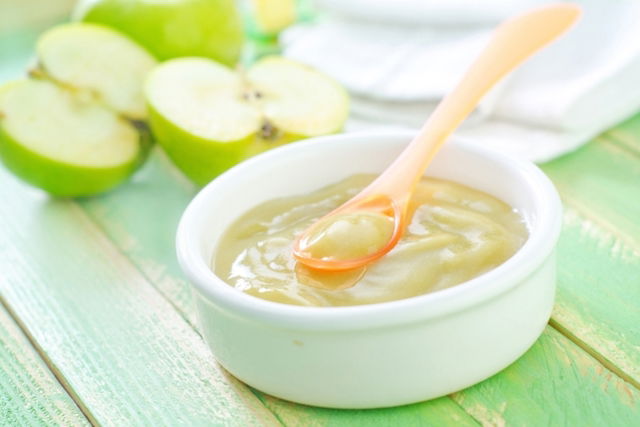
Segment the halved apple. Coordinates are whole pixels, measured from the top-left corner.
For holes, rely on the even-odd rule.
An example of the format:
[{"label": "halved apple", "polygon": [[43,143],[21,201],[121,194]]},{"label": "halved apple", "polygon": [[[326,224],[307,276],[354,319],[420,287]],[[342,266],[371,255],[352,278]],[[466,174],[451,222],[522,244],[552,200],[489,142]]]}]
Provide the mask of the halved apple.
[{"label": "halved apple", "polygon": [[248,157],[270,148],[302,138],[333,133],[341,130],[348,115],[348,96],[340,86],[328,77],[306,66],[281,57],[269,57],[259,61],[245,72],[232,70],[214,61],[203,58],[181,58],[168,61],[160,65],[150,74],[145,86],[145,94],[148,102],[150,124],[156,139],[181,170],[196,183],[204,184],[228,168]]},{"label": "halved apple", "polygon": [[7,167],[22,179],[55,195],[71,197],[95,194],[109,189],[128,177],[141,162],[150,144],[150,135],[145,123],[146,109],[141,89],[143,79],[156,62],[146,51],[119,33],[101,26],[82,24],[70,24],[55,28],[44,34],[37,44],[38,62],[28,78],[7,84],[0,91],[0,156]]}]

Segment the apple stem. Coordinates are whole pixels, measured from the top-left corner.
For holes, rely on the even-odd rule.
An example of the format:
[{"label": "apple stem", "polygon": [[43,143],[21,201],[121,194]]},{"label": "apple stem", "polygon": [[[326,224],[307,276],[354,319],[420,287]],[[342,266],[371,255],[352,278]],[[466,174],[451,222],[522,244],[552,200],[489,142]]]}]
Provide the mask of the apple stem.
[{"label": "apple stem", "polygon": [[36,79],[46,80],[54,84],[63,89],[70,91],[74,93],[89,93],[91,97],[98,98],[97,94],[93,91],[89,89],[79,88],[65,82],[59,80],[51,76],[43,66],[43,65],[39,63],[34,66],[28,70],[28,77]]},{"label": "apple stem", "polygon": [[48,77],[47,75],[40,65],[41,64],[36,64],[36,65],[28,69],[27,72],[28,77],[36,79],[45,79]]},{"label": "apple stem", "polygon": [[260,129],[259,134],[260,138],[266,140],[273,140],[278,138],[280,134],[279,129],[275,127],[272,123],[265,119]]},{"label": "apple stem", "polygon": [[[31,78],[49,81],[57,86],[74,94],[79,104],[84,104],[92,102],[96,102],[100,104],[104,107],[118,114],[118,111],[116,111],[104,101],[98,92],[89,88],[77,87],[65,82],[59,80],[50,75],[40,62],[35,64],[35,65],[28,69],[27,74]],[[121,115],[124,119],[129,120],[129,118]]]}]

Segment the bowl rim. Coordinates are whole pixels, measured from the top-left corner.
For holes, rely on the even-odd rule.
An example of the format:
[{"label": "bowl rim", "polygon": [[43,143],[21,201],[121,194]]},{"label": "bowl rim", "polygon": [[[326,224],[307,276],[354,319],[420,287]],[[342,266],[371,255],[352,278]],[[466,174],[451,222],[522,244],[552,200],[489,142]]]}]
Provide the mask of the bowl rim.
[{"label": "bowl rim", "polygon": [[244,161],[220,175],[199,191],[186,208],[179,222],[176,239],[176,247],[179,264],[197,293],[219,308],[233,315],[257,322],[287,329],[324,331],[335,330],[350,330],[392,326],[451,315],[474,305],[478,305],[514,288],[532,274],[552,255],[560,233],[562,218],[562,207],[558,193],[549,178],[533,163],[495,150],[482,147],[465,139],[453,136],[447,144],[454,144],[466,151],[489,159],[520,174],[532,192],[534,203],[538,232],[530,234],[523,246],[511,257],[499,266],[464,283],[431,293],[393,301],[353,306],[327,307],[298,306],[264,300],[237,290],[218,277],[201,257],[194,222],[199,210],[213,198],[219,188],[232,185],[236,176],[242,176],[257,164],[304,150],[313,151],[313,147],[332,141],[380,138],[405,138],[409,141],[416,133],[407,131],[369,131],[348,133],[317,137],[273,149]]}]

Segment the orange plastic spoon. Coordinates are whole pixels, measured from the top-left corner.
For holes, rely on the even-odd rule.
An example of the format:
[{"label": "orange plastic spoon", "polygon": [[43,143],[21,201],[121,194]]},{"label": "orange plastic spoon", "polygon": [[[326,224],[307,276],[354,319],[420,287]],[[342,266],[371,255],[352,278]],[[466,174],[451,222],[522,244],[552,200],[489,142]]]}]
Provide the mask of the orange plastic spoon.
[{"label": "orange plastic spoon", "polygon": [[[541,7],[507,20],[498,27],[488,45],[467,71],[456,88],[443,99],[417,135],[399,156],[380,176],[353,198],[319,220],[301,234],[294,243],[294,255],[299,262],[316,269],[338,271],[360,267],[376,260],[391,250],[397,243],[404,232],[407,219],[407,208],[415,187],[430,162],[449,136],[472,111],[483,96],[502,78],[533,54],[565,32],[580,17],[580,8],[573,4],[562,3]],[[382,214],[389,217],[393,222],[389,240],[378,248],[357,257],[345,259],[333,256],[315,256],[310,249],[318,240],[319,236],[333,223],[357,212]],[[357,244],[357,235],[340,241],[342,245]]]}]

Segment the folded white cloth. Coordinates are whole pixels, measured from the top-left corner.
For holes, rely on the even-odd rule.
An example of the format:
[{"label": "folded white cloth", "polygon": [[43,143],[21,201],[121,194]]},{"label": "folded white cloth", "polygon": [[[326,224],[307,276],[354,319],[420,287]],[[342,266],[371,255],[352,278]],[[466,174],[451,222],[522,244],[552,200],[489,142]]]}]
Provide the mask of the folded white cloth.
[{"label": "folded white cloth", "polygon": [[[283,35],[285,54],[322,70],[340,81],[353,95],[353,116],[360,121],[356,128],[361,128],[363,119],[375,123],[386,123],[415,128],[421,124],[435,105],[455,84],[489,38],[493,27],[505,17],[545,2],[538,0],[317,0],[325,14],[317,23],[294,27]],[[574,149],[602,131],[638,111],[640,105],[640,2],[629,0],[585,0],[578,2],[583,8],[583,17],[567,35],[532,58],[484,99],[473,118],[457,133],[483,144],[510,151],[535,161],[545,161]]]}]

